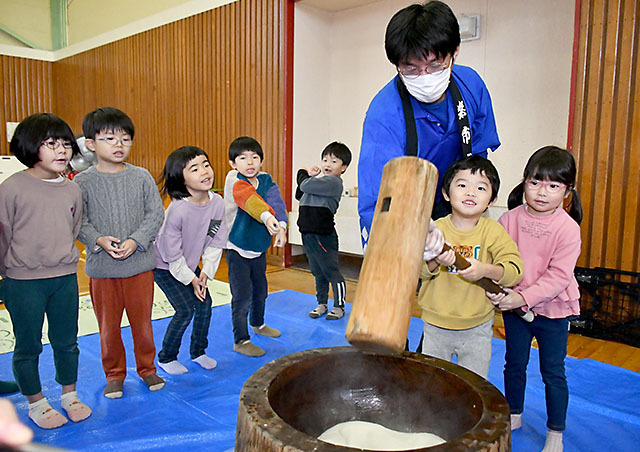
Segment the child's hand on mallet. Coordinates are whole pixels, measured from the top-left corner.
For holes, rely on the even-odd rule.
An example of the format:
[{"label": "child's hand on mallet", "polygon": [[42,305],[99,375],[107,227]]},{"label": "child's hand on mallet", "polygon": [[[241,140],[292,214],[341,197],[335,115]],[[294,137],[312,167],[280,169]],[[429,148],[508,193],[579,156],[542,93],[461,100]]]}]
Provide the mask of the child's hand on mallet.
[{"label": "child's hand on mallet", "polygon": [[454,265],[456,258],[454,249],[450,249],[446,251],[435,257],[434,259],[437,264],[442,265],[448,267]]},{"label": "child's hand on mallet", "polygon": [[495,294],[485,292],[487,297],[491,300],[493,304],[503,311],[508,310],[512,310],[527,304],[521,294],[509,288],[502,288],[507,293]]},{"label": "child's hand on mallet", "polygon": [[438,256],[442,253],[442,249],[445,243],[443,234],[436,226],[435,222],[431,218],[430,220],[429,227],[423,255],[423,260],[428,261],[433,259]]}]

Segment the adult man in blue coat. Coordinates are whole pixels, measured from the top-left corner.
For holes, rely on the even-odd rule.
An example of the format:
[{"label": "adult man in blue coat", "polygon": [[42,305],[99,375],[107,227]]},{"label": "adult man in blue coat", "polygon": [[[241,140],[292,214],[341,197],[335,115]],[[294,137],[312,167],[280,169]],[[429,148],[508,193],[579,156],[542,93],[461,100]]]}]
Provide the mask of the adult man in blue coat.
[{"label": "adult man in blue coat", "polygon": [[441,1],[430,1],[423,4],[411,5],[397,12],[386,27],[385,48],[388,59],[397,68],[398,74],[380,90],[371,102],[365,118],[358,168],[359,201],[358,206],[363,247],[367,243],[379,189],[383,166],[391,159],[405,155],[416,155],[432,162],[438,169],[440,175],[433,212],[434,219],[448,214],[447,205],[442,201],[441,176],[453,162],[473,153],[486,157],[488,150],[495,150],[499,145],[491,99],[483,81],[473,69],[455,64],[460,44],[459,25],[451,9]]}]

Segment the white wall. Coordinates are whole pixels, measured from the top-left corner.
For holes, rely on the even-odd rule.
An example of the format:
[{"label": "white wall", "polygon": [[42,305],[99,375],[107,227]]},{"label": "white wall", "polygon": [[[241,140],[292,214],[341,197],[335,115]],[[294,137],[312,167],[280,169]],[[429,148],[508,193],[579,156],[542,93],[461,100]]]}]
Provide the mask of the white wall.
[{"label": "white wall", "polygon": [[[536,149],[547,144],[566,146],[567,136],[574,15],[574,2],[550,0],[448,0],[455,14],[479,14],[481,18],[481,36],[479,40],[463,42],[457,63],[473,67],[483,77],[492,97],[501,147],[489,157],[500,171],[502,186],[496,206],[504,208],[509,191],[519,182],[525,162]],[[415,2],[410,0],[385,0],[376,3],[331,14],[298,2],[295,12],[293,177],[298,169],[318,162],[321,149],[330,141],[337,140],[347,143],[354,155],[354,161],[344,176],[345,188],[357,186],[357,165],[362,125],[368,104],[377,92],[396,72],[384,53],[384,34],[387,23],[396,11]],[[360,253],[360,242],[357,224],[357,198],[343,197],[336,219],[341,242],[341,251]],[[291,243],[298,243],[296,227],[291,227]],[[297,204],[293,201],[292,224],[297,217]]]},{"label": "white wall", "polygon": [[574,35],[574,1],[541,0],[534,2],[523,0],[488,1],[488,17],[485,71],[483,75],[492,96],[502,146],[491,157],[500,172],[503,189],[500,194],[499,205],[506,206],[506,198],[510,190],[520,181],[526,160],[538,148],[551,144],[566,147],[567,139],[573,39]]}]

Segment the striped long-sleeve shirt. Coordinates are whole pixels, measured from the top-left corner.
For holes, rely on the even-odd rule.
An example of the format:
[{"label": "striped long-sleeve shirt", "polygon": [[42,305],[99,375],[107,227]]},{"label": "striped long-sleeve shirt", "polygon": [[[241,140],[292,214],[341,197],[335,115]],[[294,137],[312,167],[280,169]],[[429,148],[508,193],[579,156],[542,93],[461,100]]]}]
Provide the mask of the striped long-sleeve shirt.
[{"label": "striped long-sleeve shirt", "polygon": [[278,187],[268,173],[261,173],[257,176],[258,186],[254,187],[249,181],[236,170],[232,170],[228,173],[225,183],[224,195],[225,203],[225,213],[229,235],[228,248],[234,249],[247,257],[256,257],[267,250],[271,245],[271,236],[263,222],[272,214],[282,224],[287,225],[287,216],[286,207]]}]

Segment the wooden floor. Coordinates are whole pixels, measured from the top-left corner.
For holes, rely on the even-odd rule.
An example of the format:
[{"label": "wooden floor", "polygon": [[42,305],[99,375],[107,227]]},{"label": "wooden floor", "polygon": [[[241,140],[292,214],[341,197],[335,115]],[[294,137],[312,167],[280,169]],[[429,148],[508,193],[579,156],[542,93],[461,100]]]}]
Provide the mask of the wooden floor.
[{"label": "wooden floor", "polygon": [[[619,343],[601,340],[578,335],[570,334],[568,342],[568,355],[577,358],[588,358],[632,370],[640,373],[640,348],[634,347]],[[314,279],[311,273],[305,270],[291,268],[285,269],[269,265],[267,271],[267,277],[269,284],[269,291],[272,292],[289,289],[304,293],[315,294],[315,286]],[[78,275],[80,293],[86,295],[89,291],[89,285],[88,278],[84,272],[84,266],[81,260],[80,269]],[[221,281],[228,282],[226,261],[223,257],[215,278]],[[350,301],[354,300],[357,287],[357,281],[347,280],[347,292],[346,299]],[[494,333],[495,337],[503,337],[502,320],[499,314],[496,318]]]}]

